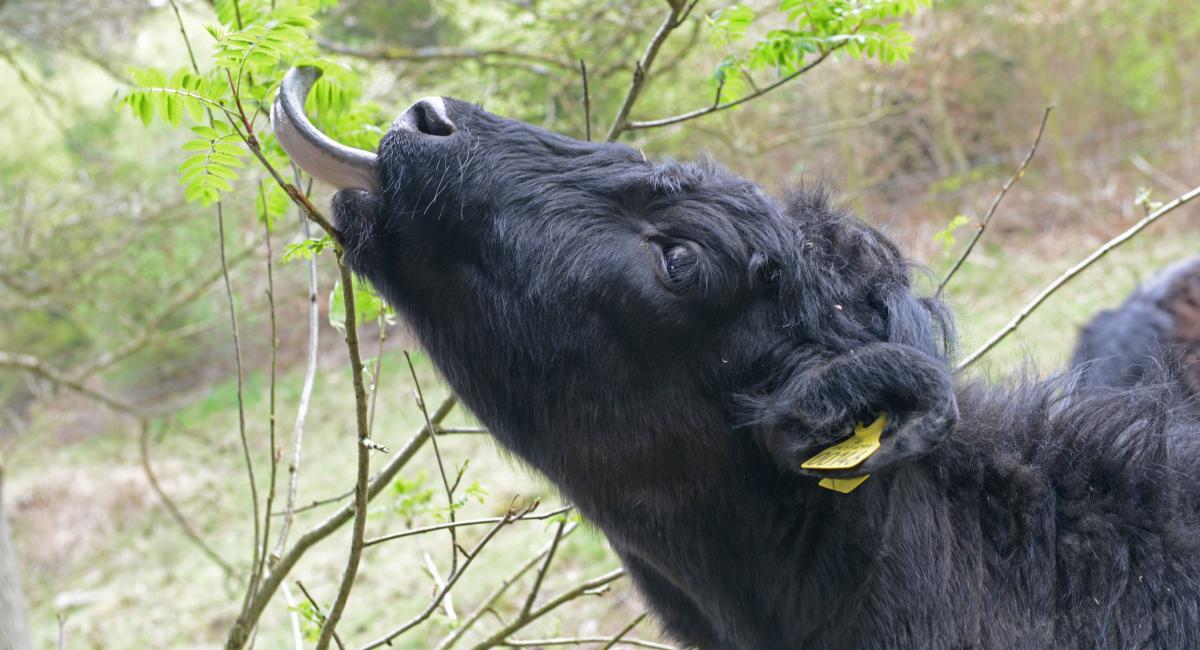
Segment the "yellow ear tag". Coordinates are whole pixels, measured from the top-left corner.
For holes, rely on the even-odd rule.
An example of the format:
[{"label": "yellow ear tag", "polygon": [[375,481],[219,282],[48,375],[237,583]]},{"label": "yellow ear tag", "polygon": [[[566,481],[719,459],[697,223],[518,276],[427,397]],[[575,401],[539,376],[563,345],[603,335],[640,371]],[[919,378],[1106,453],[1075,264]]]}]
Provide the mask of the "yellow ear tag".
[{"label": "yellow ear tag", "polygon": [[[830,470],[851,469],[859,465],[880,448],[880,438],[888,422],[886,413],[881,413],[870,425],[857,424],[852,437],[822,451],[804,462],[801,467],[805,469],[821,469]],[[841,478],[824,478],[817,484],[822,487],[843,493],[847,493],[858,487],[869,475],[859,477]]]},{"label": "yellow ear tag", "polygon": [[839,479],[833,478],[824,478],[817,484],[821,487],[839,492],[845,494],[851,492],[868,479],[870,474],[857,477]]}]

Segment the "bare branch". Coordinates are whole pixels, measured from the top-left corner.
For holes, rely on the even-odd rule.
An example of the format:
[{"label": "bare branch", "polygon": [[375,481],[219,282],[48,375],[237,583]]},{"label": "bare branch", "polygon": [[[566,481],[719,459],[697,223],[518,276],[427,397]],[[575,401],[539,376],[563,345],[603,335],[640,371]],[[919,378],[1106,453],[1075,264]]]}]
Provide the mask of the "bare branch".
[{"label": "bare branch", "polygon": [[297,650],[304,650],[304,639],[296,602],[288,585],[285,583],[281,585],[288,608],[289,618],[291,622],[293,638],[293,647]]},{"label": "bare branch", "polygon": [[[509,639],[504,642],[504,646],[521,648],[526,647],[540,648],[550,646],[602,644],[613,640],[603,637],[562,637],[558,638],[536,639]],[[638,639],[619,638],[618,640],[622,645],[655,650],[681,650],[680,648],[668,644]]]},{"label": "bare branch", "polygon": [[707,107],[674,116],[652,120],[629,122],[625,128],[629,130],[636,130],[662,127],[690,120],[738,106],[762,96],[801,76],[822,63],[837,50],[844,46],[847,41],[842,41],[826,49],[813,61],[792,73],[774,82],[763,87],[757,91],[737,99],[722,103],[715,103]]},{"label": "bare branch", "polygon": [[979,359],[1015,330],[1026,318],[1060,288],[1106,254],[1134,237],[1142,230],[1162,217],[1200,196],[1200,185],[1166,204],[1140,220],[1124,232],[1110,240],[1061,275],[1045,288],[999,331],[984,344],[958,365],[957,370],[961,371]]},{"label": "bare branch", "polygon": [[[450,534],[451,574],[456,573],[458,556],[457,550],[458,546],[457,537],[456,518],[454,500],[454,488],[449,484],[443,460],[437,440],[437,435],[431,438],[431,443],[447,500],[448,518],[451,526],[447,528]],[[425,403],[424,395],[409,353],[405,349],[404,354],[413,383],[419,407],[425,419],[427,426],[435,430],[429,416]]]},{"label": "bare branch", "polygon": [[1045,109],[1033,144],[1013,175],[1005,182],[981,221],[980,221],[972,238],[939,285],[934,295],[940,297],[949,282],[971,253],[982,236],[1001,202],[1011,187],[1024,176],[1026,169],[1036,153],[1044,132],[1049,116],[1055,106],[1049,105]]},{"label": "bare branch", "polygon": [[461,565],[447,578],[443,587],[439,589],[432,601],[422,612],[409,621],[383,636],[363,646],[362,650],[368,650],[384,645],[390,645],[391,641],[426,620],[436,609],[484,548],[502,528],[521,515],[519,511],[510,508],[507,514],[485,534],[483,538],[467,553]]},{"label": "bare branch", "polygon": [[629,115],[643,89],[647,76],[662,45],[674,30],[684,23],[691,9],[696,5],[695,1],[689,3],[684,0],[668,0],[670,11],[656,31],[641,58],[636,62],[629,88],[623,101],[615,116],[606,138],[610,142],[617,140],[622,133],[631,126],[628,122]]},{"label": "bare branch", "polygon": [[[345,262],[339,247],[337,254],[345,311],[345,340],[351,368],[354,393],[357,433],[357,474],[354,504],[354,520],[349,553],[337,595],[323,626],[316,650],[326,650],[343,612],[353,586],[362,552],[369,500],[370,466],[371,448],[369,444],[368,399],[363,377],[363,369],[358,340],[353,274]],[[427,419],[426,427],[432,432],[435,428],[431,420]]]},{"label": "bare branch", "polygon": [[471,434],[489,434],[489,429],[482,427],[439,427],[437,430],[438,435]]},{"label": "bare branch", "polygon": [[[537,563],[550,552],[552,544],[548,543],[505,578],[497,588],[484,598],[474,611],[468,616],[446,637],[439,643],[436,650],[447,650],[455,644],[482,616],[485,612],[489,611],[508,589]],[[564,532],[563,537],[570,535],[579,525],[573,522],[569,524]]]},{"label": "bare branch", "polygon": [[546,574],[553,561],[557,548],[563,537],[564,530],[567,523],[565,519],[560,521],[551,543],[550,550],[538,571],[535,577],[534,583],[530,589],[520,612],[517,618],[524,618],[528,617],[536,600]]},{"label": "bare branch", "polygon": [[1177,193],[1181,193],[1187,191],[1188,185],[1182,182],[1160,169],[1156,167],[1139,154],[1135,153],[1130,157],[1130,161],[1136,169],[1167,188],[1171,191]]},{"label": "bare branch", "polygon": [[[504,517],[496,517],[445,523],[413,529],[369,539],[363,545],[367,547],[386,542],[435,531],[452,528],[458,528],[497,523],[503,521]],[[568,512],[574,508],[569,505],[538,515],[532,515],[533,510],[539,503],[535,501],[532,507],[526,510],[526,514],[513,518],[512,521],[537,521],[549,519]]]},{"label": "bare branch", "polygon": [[642,612],[606,644],[600,650],[609,650],[614,647],[617,643],[621,642],[624,637],[646,618],[647,614]]},{"label": "bare branch", "polygon": [[187,51],[193,72],[199,75],[200,71],[197,62],[189,37],[186,31],[182,17],[176,0],[168,0],[173,11],[176,21],[179,30]]},{"label": "bare branch", "polygon": [[258,185],[261,200],[264,207],[263,224],[266,247],[266,272],[268,284],[266,293],[268,300],[270,331],[270,366],[269,389],[268,435],[269,445],[269,480],[267,497],[265,503],[265,515],[262,519],[263,532],[261,538],[261,547],[255,574],[261,578],[265,571],[265,565],[268,559],[268,547],[271,528],[271,519],[270,514],[274,508],[276,493],[278,466],[280,452],[276,442],[276,427],[277,411],[276,407],[277,389],[277,360],[279,344],[277,326],[277,317],[274,298],[273,265],[269,217],[265,214],[267,203],[261,180]]},{"label": "bare branch", "polygon": [[[308,591],[300,580],[295,580],[296,584],[312,607],[318,619],[324,624],[326,619],[317,602]],[[333,638],[339,649],[345,650],[345,646],[339,636],[334,631]]]},{"label": "bare branch", "polygon": [[[316,376],[319,342],[319,322],[318,281],[315,254],[308,261],[309,284],[308,289],[308,332],[306,368],[293,431],[292,457],[288,467],[289,475],[289,485],[283,514],[284,518],[274,552],[275,557],[282,554],[296,510],[295,502],[298,486],[305,423]],[[309,221],[301,211],[299,215],[302,235],[305,240],[309,240],[310,232]],[[300,173],[298,168],[293,165],[293,171],[297,186],[300,186]]]},{"label": "bare branch", "polygon": [[142,419],[140,425],[139,449],[142,468],[152,489],[162,502],[167,511],[180,527],[186,536],[190,540],[210,559],[221,568],[227,578],[233,578],[236,572],[233,567],[205,542],[187,520],[174,502],[166,493],[159,482],[152,468],[148,450],[150,430],[148,420]]},{"label": "bare branch", "polygon": [[0,368],[11,368],[23,370],[41,377],[56,385],[66,388],[98,402],[116,411],[133,416],[140,416],[140,411],[137,407],[130,403],[99,390],[91,388],[81,382],[46,364],[40,359],[31,355],[6,352],[0,349]]},{"label": "bare branch", "polygon": [[[275,591],[295,565],[311,547],[329,536],[354,517],[355,504],[346,504],[315,527],[300,537],[297,541],[272,567],[254,598],[242,611],[231,628],[225,644],[226,650],[238,650],[244,646],[250,634]],[[430,438],[432,431],[426,424],[408,441],[403,449],[391,456],[389,462],[370,482],[368,489],[368,498],[372,499],[387,486],[401,469],[408,463]],[[457,399],[452,396],[445,399],[430,416],[435,427],[457,406]]]},{"label": "bare branch", "polygon": [[239,436],[248,477],[253,511],[254,529],[252,564],[253,570],[247,586],[243,602],[243,608],[249,603],[257,589],[260,574],[258,570],[261,533],[259,501],[252,460],[249,448],[245,423],[244,392],[244,374],[239,331],[235,302],[229,275],[226,253],[223,208],[222,202],[217,202],[216,207],[218,230],[220,259],[229,314],[236,367],[236,390],[238,406]]},{"label": "bare branch", "polygon": [[318,37],[317,42],[322,49],[338,54],[374,61],[425,62],[497,59],[512,62],[519,62],[525,65],[538,64],[564,70],[571,70],[575,67],[572,62],[557,59],[545,55],[502,48],[489,48],[483,49],[451,47],[431,47],[409,48],[394,46],[387,46],[368,50]]},{"label": "bare branch", "polygon": [[591,104],[588,79],[588,73],[586,64],[584,60],[580,58],[579,62],[582,80],[582,102],[584,113],[585,140],[590,142],[592,137],[591,134],[592,123],[591,116]]},{"label": "bare branch", "polygon": [[531,612],[525,616],[516,618],[484,641],[472,647],[472,650],[485,650],[492,647],[509,645],[508,640],[509,636],[561,606],[566,603],[586,595],[594,594],[625,574],[624,568],[619,568],[600,576],[584,581],[561,593],[553,598],[544,605]]}]

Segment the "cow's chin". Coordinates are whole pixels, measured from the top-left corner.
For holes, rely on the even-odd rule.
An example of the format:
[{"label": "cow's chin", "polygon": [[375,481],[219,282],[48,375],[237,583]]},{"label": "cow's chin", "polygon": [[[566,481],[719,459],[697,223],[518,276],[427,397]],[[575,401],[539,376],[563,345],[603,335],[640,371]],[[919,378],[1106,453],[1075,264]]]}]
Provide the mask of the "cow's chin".
[{"label": "cow's chin", "polygon": [[369,230],[381,214],[382,202],[380,195],[364,190],[355,188],[341,189],[334,195],[331,203],[334,227],[343,235],[353,235]]}]

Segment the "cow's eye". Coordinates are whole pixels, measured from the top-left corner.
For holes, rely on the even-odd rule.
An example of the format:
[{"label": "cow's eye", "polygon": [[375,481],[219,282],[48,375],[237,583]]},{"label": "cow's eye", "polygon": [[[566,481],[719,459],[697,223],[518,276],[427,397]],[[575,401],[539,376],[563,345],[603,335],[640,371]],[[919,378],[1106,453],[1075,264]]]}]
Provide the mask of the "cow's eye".
[{"label": "cow's eye", "polygon": [[690,279],[696,265],[696,254],[689,246],[678,244],[664,245],[662,249],[663,267],[664,273],[671,283],[678,285],[686,284]]}]

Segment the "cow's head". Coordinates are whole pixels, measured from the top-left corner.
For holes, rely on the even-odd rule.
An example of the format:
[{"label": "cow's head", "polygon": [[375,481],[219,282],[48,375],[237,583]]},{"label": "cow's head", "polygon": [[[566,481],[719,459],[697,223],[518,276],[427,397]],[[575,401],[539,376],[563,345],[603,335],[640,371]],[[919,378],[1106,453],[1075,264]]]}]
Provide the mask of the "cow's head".
[{"label": "cow's head", "polygon": [[488,113],[477,105],[441,97],[418,101],[396,119],[375,154],[348,149],[325,138],[302,117],[303,97],[314,74],[292,71],[273,114],[279,140],[303,168],[339,188],[333,212],[350,267],[365,277],[403,314],[456,390],[505,442],[546,470],[546,436],[570,437],[576,450],[594,448],[602,461],[622,452],[653,455],[649,439],[672,439],[675,453],[688,454],[687,445],[713,445],[697,431],[745,431],[737,426],[754,424],[765,447],[786,464],[846,434],[854,420],[888,410],[894,420],[873,470],[924,453],[953,426],[954,398],[940,348],[937,309],[911,295],[905,262],[886,237],[829,207],[820,193],[805,193],[780,204],[757,186],[714,165],[651,161],[630,146],[577,141]]}]

